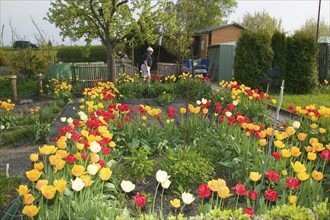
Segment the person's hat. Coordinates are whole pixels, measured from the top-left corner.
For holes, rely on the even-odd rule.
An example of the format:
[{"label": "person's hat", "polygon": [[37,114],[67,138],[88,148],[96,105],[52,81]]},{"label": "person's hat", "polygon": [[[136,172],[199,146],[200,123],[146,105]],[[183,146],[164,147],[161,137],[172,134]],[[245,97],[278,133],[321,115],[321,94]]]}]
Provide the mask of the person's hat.
[{"label": "person's hat", "polygon": [[148,51],[153,52],[154,51],[152,47],[148,47],[147,50]]}]

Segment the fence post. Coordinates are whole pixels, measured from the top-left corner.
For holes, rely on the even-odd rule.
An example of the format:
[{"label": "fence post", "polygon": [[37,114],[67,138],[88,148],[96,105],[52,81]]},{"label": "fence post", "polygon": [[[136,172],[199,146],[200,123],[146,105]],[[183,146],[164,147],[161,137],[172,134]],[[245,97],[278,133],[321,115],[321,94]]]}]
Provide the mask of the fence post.
[{"label": "fence post", "polygon": [[11,75],[7,77],[10,79],[11,79],[12,92],[13,96],[13,100],[17,101],[17,76],[15,75]]},{"label": "fence post", "polygon": [[43,91],[42,80],[42,74],[40,73],[37,74],[38,83],[39,95],[42,95]]}]

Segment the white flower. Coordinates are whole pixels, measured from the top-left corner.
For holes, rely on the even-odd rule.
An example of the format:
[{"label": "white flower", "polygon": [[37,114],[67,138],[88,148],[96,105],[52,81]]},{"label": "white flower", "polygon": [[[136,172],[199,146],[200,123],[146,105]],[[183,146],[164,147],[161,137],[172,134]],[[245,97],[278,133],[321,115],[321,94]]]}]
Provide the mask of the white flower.
[{"label": "white flower", "polygon": [[91,175],[95,175],[98,171],[100,167],[98,165],[94,164],[89,164],[91,165],[88,165],[87,169],[89,174]]},{"label": "white flower", "polygon": [[4,127],[6,126],[2,125],[0,126],[0,130],[2,130],[6,128]]},{"label": "white flower", "polygon": [[228,111],[224,114],[228,117],[231,117],[232,115],[233,114],[229,111]]},{"label": "white flower", "polygon": [[197,105],[201,105],[201,101],[199,100],[197,100],[196,103]]},{"label": "white flower", "polygon": [[294,121],[292,125],[294,127],[292,128],[299,129],[300,127],[300,122],[298,121]]},{"label": "white flower", "polygon": [[171,183],[171,182],[168,178],[168,180],[162,183],[161,184],[164,189],[168,189]]},{"label": "white flower", "polygon": [[206,105],[205,104],[207,103],[207,99],[203,98],[202,97],[202,102],[201,100],[202,104]]},{"label": "white flower", "polygon": [[78,115],[79,115],[81,120],[84,121],[88,119],[88,117],[84,112],[80,111],[79,113],[78,111]]},{"label": "white flower", "polygon": [[235,106],[239,105],[238,104],[238,102],[239,101],[235,100],[231,103]]},{"label": "white flower", "polygon": [[78,177],[73,181],[71,180],[72,185],[72,189],[75,191],[79,191],[83,189],[85,185],[83,181],[83,180]]},{"label": "white flower", "polygon": [[73,122],[73,119],[71,117],[67,119],[67,123],[70,124],[74,123]]},{"label": "white flower", "polygon": [[71,139],[72,135],[72,133],[67,132],[66,134],[66,138],[69,139]]},{"label": "white flower", "polygon": [[135,184],[134,184],[130,181],[128,181],[122,180],[121,185],[121,187],[124,192],[128,193],[134,190],[135,188]]},{"label": "white flower", "polygon": [[95,141],[93,141],[90,145],[90,149],[93,153],[97,153],[101,151],[101,147],[100,144]]},{"label": "white flower", "polygon": [[166,171],[158,170],[156,173],[156,179],[159,183],[163,183],[167,181],[170,177],[170,175],[169,177]]},{"label": "white flower", "polygon": [[66,123],[66,117],[62,117],[61,116],[60,121],[64,123],[65,121]]},{"label": "white flower", "polygon": [[185,191],[182,195],[183,204],[184,203],[188,205],[192,203],[195,199],[195,198],[191,193],[187,193]]}]

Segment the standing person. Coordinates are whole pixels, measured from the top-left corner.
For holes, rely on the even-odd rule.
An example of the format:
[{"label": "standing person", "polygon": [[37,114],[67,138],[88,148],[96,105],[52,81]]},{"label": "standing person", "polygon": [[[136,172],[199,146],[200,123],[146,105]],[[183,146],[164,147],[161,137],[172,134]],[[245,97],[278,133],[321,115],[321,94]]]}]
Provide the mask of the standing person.
[{"label": "standing person", "polygon": [[142,77],[147,77],[147,81],[149,84],[151,76],[150,73],[150,69],[152,65],[152,60],[151,56],[153,52],[154,51],[152,47],[149,46],[143,56],[142,60],[141,69],[142,73]]}]

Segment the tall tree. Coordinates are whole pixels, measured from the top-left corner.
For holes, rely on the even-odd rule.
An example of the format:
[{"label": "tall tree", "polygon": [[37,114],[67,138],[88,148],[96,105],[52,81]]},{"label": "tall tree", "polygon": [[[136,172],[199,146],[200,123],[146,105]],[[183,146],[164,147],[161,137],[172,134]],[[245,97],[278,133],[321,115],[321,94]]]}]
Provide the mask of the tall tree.
[{"label": "tall tree", "polygon": [[243,17],[242,26],[251,31],[264,31],[269,34],[271,35],[276,31],[283,32],[282,21],[281,19],[277,19],[273,17],[272,17],[264,10],[260,12],[255,12],[253,15],[249,13],[245,14]]},{"label": "tall tree", "polygon": [[[100,39],[103,45],[105,45],[107,50],[107,63],[109,80],[115,82],[116,76],[116,71],[114,57],[115,53],[114,49],[117,44],[122,41],[131,33],[133,29],[137,27],[136,18],[133,17],[133,13],[139,15],[142,21],[144,16],[148,17],[151,12],[138,14],[136,10],[145,11],[143,8],[150,8],[151,0],[134,0],[130,1],[126,0],[86,0],[82,1],[72,0],[56,0],[51,3],[51,7],[47,14],[47,18],[50,23],[53,23],[62,30],[60,32],[64,39],[66,36],[75,41],[84,38],[87,45],[91,44],[92,40],[96,39]],[[152,39],[153,32],[149,31],[144,33],[145,40]],[[142,25],[145,27],[156,26],[149,23]],[[158,1],[159,5],[163,1]]]},{"label": "tall tree", "polygon": [[[302,27],[294,32],[297,33],[303,34],[307,36],[311,36],[315,38],[316,34],[317,26],[317,20],[314,18],[310,18],[306,20],[305,24],[301,26]],[[319,39],[323,37],[330,37],[330,24],[325,21],[325,19],[321,19],[319,23],[319,35],[318,33]]]},{"label": "tall tree", "polygon": [[[227,16],[236,5],[236,0],[179,0],[175,3],[169,2],[164,9],[165,13],[164,18],[165,21],[162,30],[164,35],[163,42],[168,51],[175,55],[181,68],[182,60],[190,54],[190,48],[193,42],[193,35],[195,31],[201,27],[205,26],[205,24],[213,26],[215,24],[221,23],[224,16]],[[213,11],[215,8],[222,9]]]}]

